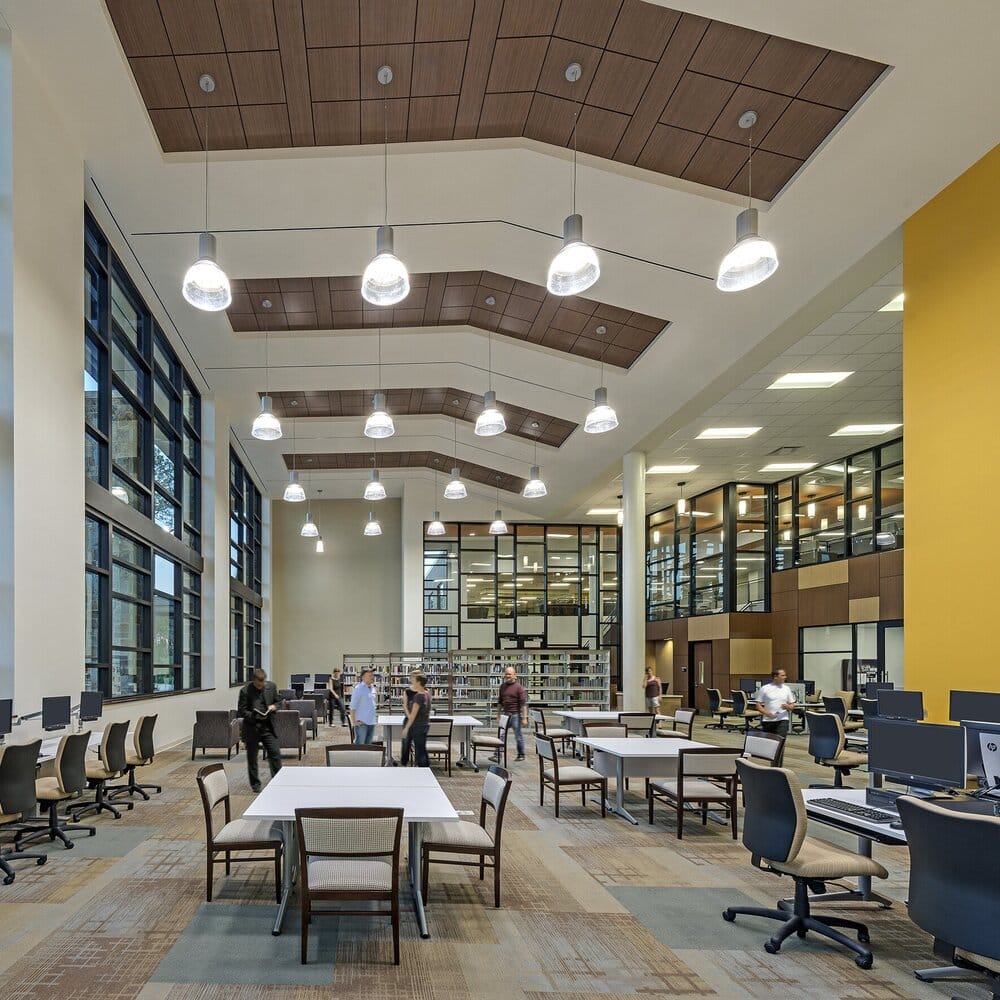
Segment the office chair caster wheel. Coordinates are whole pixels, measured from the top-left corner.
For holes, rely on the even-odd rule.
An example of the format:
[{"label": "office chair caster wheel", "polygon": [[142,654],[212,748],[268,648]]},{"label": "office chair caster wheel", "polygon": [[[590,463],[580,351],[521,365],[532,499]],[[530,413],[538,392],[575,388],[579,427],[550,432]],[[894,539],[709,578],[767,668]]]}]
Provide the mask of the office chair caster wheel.
[{"label": "office chair caster wheel", "polygon": [[800,939],[805,939],[807,934],[806,929],[801,929],[795,932]]},{"label": "office chair caster wheel", "polygon": [[860,969],[868,970],[872,968],[873,964],[873,956],[869,954],[864,956],[859,956],[855,958],[855,963]]},{"label": "office chair caster wheel", "polygon": [[722,915],[724,920],[728,922],[735,922],[735,915],[730,909],[724,910]]},{"label": "office chair caster wheel", "polygon": [[72,849],[76,846],[75,845],[71,840],[70,842],[64,845],[64,849]]},{"label": "office chair caster wheel", "polygon": [[41,866],[45,865],[47,861],[47,857],[48,856],[44,855],[36,860],[36,865]]},{"label": "office chair caster wheel", "polygon": [[15,875],[11,874],[11,875],[4,877],[3,882],[4,885],[9,885],[13,883],[15,879]]},{"label": "office chair caster wheel", "polygon": [[767,940],[764,945],[764,950],[768,953],[773,955],[779,953],[780,949],[780,944],[776,944],[773,940]]},{"label": "office chair caster wheel", "polygon": [[857,936],[859,943],[866,944],[870,943],[870,936],[867,930],[859,930]]}]

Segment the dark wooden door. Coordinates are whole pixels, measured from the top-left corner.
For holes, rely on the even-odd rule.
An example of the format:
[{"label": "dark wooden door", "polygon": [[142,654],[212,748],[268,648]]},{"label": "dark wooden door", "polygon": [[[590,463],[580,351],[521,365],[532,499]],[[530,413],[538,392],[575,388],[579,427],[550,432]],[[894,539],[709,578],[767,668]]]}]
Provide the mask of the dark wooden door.
[{"label": "dark wooden door", "polygon": [[694,704],[699,711],[708,711],[708,701],[707,688],[713,685],[712,648],[712,641],[702,641],[690,643],[689,673],[689,704]]}]

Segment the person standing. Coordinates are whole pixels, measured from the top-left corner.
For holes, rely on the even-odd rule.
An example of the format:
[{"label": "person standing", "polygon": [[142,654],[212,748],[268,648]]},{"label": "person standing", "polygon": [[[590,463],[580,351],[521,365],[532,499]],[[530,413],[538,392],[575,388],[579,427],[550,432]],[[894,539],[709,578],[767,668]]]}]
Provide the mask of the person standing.
[{"label": "person standing", "polygon": [[280,701],[276,685],[266,679],[266,672],[258,667],[253,673],[250,681],[240,689],[238,703],[238,714],[242,721],[242,738],[246,748],[248,776],[251,788],[255,793],[260,791],[261,787],[258,769],[258,750],[260,745],[264,746],[272,778],[282,767],[279,745],[274,726],[274,714],[278,709]]},{"label": "person standing", "polygon": [[[415,668],[409,672],[409,684],[403,693],[403,715],[405,720],[409,719],[413,697],[417,690],[415,679],[418,675],[422,675],[422,671]],[[407,727],[404,720],[404,725],[401,738],[401,749],[400,766],[409,766],[412,750],[412,740],[407,734]],[[426,686],[426,675],[425,677],[425,688]]]},{"label": "person standing", "polygon": [[418,671],[412,677],[411,686],[411,695],[405,723],[402,730],[402,737],[408,753],[410,743],[412,743],[417,767],[429,767],[426,746],[432,697],[427,689],[427,676]]},{"label": "person standing", "polygon": [[762,730],[787,737],[789,730],[789,714],[795,703],[794,694],[786,682],[787,676],[783,669],[774,668],[771,682],[762,686],[758,695],[756,705],[763,717],[761,721]]},{"label": "person standing", "polygon": [[660,698],[662,694],[662,685],[660,680],[654,673],[652,667],[647,666],[645,669],[644,688],[646,710],[650,712],[657,712],[660,704]]},{"label": "person standing", "polygon": [[516,737],[517,755],[516,760],[520,761],[525,759],[525,746],[523,732],[523,726],[527,725],[527,692],[523,685],[518,681],[514,666],[508,666],[504,672],[504,678],[499,690],[498,703],[501,712],[508,716]]},{"label": "person standing", "polygon": [[340,668],[334,668],[327,682],[329,724],[333,725],[333,713],[335,708],[339,712],[341,725],[346,725],[346,713],[345,709],[342,672]]},{"label": "person standing", "polygon": [[377,717],[374,683],[374,672],[370,669],[364,669],[361,674],[360,680],[353,688],[350,704],[350,712],[355,731],[355,744],[369,744],[374,742]]}]

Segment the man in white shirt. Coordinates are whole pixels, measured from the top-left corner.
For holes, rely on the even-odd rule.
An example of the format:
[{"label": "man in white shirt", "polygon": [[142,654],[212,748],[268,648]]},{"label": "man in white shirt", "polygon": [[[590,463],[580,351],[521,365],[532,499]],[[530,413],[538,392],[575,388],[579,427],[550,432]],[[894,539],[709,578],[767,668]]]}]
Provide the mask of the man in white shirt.
[{"label": "man in white shirt", "polygon": [[757,708],[763,716],[761,724],[764,731],[784,736],[788,736],[790,712],[795,703],[794,694],[786,682],[786,671],[776,667],[772,672],[772,681],[762,686],[757,699]]}]

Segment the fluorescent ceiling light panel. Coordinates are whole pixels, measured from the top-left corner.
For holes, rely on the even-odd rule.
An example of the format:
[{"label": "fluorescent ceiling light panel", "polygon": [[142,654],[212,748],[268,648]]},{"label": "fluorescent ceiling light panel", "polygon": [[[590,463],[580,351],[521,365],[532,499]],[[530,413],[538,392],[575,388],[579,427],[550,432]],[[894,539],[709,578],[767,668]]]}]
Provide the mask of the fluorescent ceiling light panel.
[{"label": "fluorescent ceiling light panel", "polygon": [[795,372],[783,375],[774,381],[768,388],[773,389],[820,389],[831,388],[855,373],[851,372]]},{"label": "fluorescent ceiling light panel", "polygon": [[707,440],[742,439],[748,438],[757,433],[762,427],[744,427],[714,428],[710,427],[703,430],[697,437],[698,439]]},{"label": "fluorescent ceiling light panel", "polygon": [[845,436],[878,436],[896,430],[903,425],[900,423],[883,423],[879,424],[854,424],[846,425],[831,434],[832,437]]},{"label": "fluorescent ceiling light panel", "polygon": [[902,291],[882,307],[880,308],[879,312],[892,312],[903,311],[904,307],[904,293]]},{"label": "fluorescent ceiling light panel", "polygon": [[792,472],[809,470],[815,466],[815,463],[803,462],[779,462],[777,463],[771,463],[762,468],[760,472]]},{"label": "fluorescent ceiling light panel", "polygon": [[613,516],[618,514],[620,508],[592,508],[586,511],[587,516]]},{"label": "fluorescent ceiling light panel", "polygon": [[693,472],[700,467],[696,464],[663,464],[661,465],[653,465],[646,470],[647,475],[668,474],[688,474]]}]

